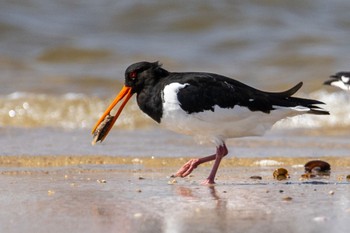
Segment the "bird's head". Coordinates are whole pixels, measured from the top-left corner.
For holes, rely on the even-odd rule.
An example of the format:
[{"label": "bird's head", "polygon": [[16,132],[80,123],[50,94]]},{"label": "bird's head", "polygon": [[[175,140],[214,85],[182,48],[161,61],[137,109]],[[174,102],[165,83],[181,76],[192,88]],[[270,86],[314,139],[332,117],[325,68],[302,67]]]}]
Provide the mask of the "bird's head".
[{"label": "bird's head", "polygon": [[[93,144],[98,141],[103,141],[114,124],[122,111],[124,107],[133,94],[138,93],[143,89],[145,85],[151,85],[159,78],[167,75],[169,73],[167,71],[161,68],[161,64],[157,62],[144,62],[146,61],[132,64],[126,69],[125,74],[125,83],[122,89],[110,105],[105,111],[95,125],[92,132],[95,136]],[[110,115],[110,113],[113,109],[123,98],[124,100],[120,106],[116,113],[112,118]]]},{"label": "bird's head", "polygon": [[350,72],[339,72],[335,74],[330,76],[330,79],[325,81],[324,84],[324,85],[328,85],[338,87],[344,90],[350,90],[350,86],[349,88],[350,82]]},{"label": "bird's head", "polygon": [[128,87],[132,89],[132,93],[138,93],[142,90],[145,85],[151,85],[160,77],[167,75],[167,71],[161,68],[161,64],[157,62],[139,62],[131,65],[126,69],[125,74],[125,87]]}]

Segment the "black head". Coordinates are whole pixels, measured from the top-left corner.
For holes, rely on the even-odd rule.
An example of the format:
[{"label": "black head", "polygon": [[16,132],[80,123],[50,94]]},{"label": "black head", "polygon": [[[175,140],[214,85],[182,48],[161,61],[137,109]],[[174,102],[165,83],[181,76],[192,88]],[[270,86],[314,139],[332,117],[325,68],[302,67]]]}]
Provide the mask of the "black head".
[{"label": "black head", "polygon": [[332,78],[334,78],[341,79],[343,76],[347,78],[350,78],[350,72],[342,71],[343,72],[339,72],[334,75],[329,76]]},{"label": "black head", "polygon": [[161,64],[158,62],[148,62],[144,61],[142,62],[134,63],[127,68],[125,72],[125,86],[133,88],[132,89],[133,94],[134,92],[138,93],[145,85],[153,85],[159,78],[167,76],[169,72],[161,68]]}]

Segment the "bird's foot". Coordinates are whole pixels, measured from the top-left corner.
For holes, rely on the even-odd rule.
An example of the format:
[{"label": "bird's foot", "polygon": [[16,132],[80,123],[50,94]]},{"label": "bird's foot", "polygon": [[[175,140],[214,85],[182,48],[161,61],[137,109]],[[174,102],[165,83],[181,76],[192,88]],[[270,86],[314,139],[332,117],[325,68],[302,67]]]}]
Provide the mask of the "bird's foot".
[{"label": "bird's foot", "polygon": [[213,179],[208,178],[201,183],[203,185],[205,185],[211,186],[215,185],[215,183]]},{"label": "bird's foot", "polygon": [[189,175],[199,164],[199,159],[191,159],[180,168],[175,175],[175,177],[185,177]]}]

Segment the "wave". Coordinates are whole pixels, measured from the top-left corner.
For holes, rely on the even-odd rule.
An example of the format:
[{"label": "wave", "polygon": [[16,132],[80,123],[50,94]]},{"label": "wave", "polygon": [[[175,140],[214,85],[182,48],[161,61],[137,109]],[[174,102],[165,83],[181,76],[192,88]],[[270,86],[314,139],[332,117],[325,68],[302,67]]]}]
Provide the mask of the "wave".
[{"label": "wave", "polygon": [[[17,127],[22,128],[45,127],[55,127],[71,129],[82,128],[91,128],[101,115],[106,108],[110,103],[112,99],[102,99],[98,97],[77,93],[69,93],[61,95],[40,94],[21,92],[15,92],[5,96],[0,96],[0,127]],[[279,129],[310,128],[350,128],[350,94],[342,91],[333,93],[321,90],[309,94],[308,98],[313,98],[327,103],[321,106],[331,112],[330,116],[303,115],[290,118],[281,121],[275,124],[274,128]],[[135,99],[131,99],[115,125],[119,128],[126,129],[132,129],[156,126],[150,118],[140,111],[136,103]]]},{"label": "wave", "polygon": [[[81,128],[92,128],[95,123],[112,100],[103,100],[97,97],[76,93],[69,93],[62,95],[34,94],[33,93],[17,92],[0,97],[0,127],[57,127],[70,129]],[[118,127],[130,129],[145,127],[152,125],[151,121],[140,111],[133,99],[124,110],[117,123]]]},{"label": "wave", "polygon": [[307,114],[294,117],[282,120],[276,123],[274,127],[282,129],[301,128],[332,128],[337,129],[350,127],[350,93],[342,91],[336,92],[329,92],[324,90],[320,90],[310,94],[307,98],[317,99],[325,103],[325,105],[319,105],[330,112],[330,116],[322,116]]}]

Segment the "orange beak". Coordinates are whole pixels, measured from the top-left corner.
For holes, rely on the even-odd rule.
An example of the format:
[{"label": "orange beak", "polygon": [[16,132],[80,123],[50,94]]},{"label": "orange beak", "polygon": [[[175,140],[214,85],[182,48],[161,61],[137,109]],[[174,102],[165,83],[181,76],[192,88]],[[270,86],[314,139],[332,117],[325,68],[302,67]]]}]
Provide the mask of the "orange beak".
[{"label": "orange beak", "polygon": [[105,137],[106,137],[110,130],[113,126],[123,109],[126,104],[133,94],[130,92],[132,91],[131,87],[122,86],[124,87],[122,89],[116,97],[97,122],[94,127],[92,131],[92,133],[93,135],[98,127],[110,113],[112,110],[118,103],[120,101],[125,97],[127,97],[125,99],[119,108],[112,120],[108,125],[108,126],[105,130],[105,132],[102,138],[101,137],[101,141],[103,141]]}]

